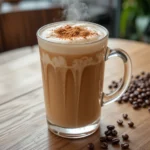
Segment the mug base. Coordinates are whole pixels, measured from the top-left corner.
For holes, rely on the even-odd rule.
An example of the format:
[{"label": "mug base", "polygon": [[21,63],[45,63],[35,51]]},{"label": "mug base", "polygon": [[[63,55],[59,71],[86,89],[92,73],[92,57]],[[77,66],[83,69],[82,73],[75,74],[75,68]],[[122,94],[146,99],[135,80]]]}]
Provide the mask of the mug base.
[{"label": "mug base", "polygon": [[47,120],[48,125],[48,129],[53,133],[56,135],[60,136],[61,137],[72,139],[76,139],[86,137],[94,133],[99,127],[100,126],[99,119],[93,123],[88,125],[84,127],[76,128],[64,128],[53,124],[49,121]]}]

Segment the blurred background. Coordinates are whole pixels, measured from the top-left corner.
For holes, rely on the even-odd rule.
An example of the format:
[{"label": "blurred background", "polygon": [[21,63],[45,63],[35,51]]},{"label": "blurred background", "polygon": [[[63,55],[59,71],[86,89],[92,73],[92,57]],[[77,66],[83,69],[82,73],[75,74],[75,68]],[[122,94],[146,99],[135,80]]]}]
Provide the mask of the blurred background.
[{"label": "blurred background", "polygon": [[142,41],[150,44],[150,0],[0,0],[0,52],[2,52],[22,47],[28,46],[32,46],[37,44],[36,35],[36,31],[42,26],[46,24],[58,21],[65,20],[86,20],[103,25],[109,30],[111,38],[123,38],[133,40]]}]

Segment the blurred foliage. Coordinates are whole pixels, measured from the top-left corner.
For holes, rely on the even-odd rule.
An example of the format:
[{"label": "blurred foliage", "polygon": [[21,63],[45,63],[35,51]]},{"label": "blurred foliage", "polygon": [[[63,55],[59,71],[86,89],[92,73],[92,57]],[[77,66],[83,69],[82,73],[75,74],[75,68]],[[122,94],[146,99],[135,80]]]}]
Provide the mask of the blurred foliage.
[{"label": "blurred foliage", "polygon": [[122,10],[120,24],[120,36],[124,38],[136,40],[144,40],[145,38],[145,36],[149,38],[148,43],[150,39],[150,33],[146,33],[148,32],[145,30],[149,29],[150,23],[150,0],[124,0],[122,6]]}]

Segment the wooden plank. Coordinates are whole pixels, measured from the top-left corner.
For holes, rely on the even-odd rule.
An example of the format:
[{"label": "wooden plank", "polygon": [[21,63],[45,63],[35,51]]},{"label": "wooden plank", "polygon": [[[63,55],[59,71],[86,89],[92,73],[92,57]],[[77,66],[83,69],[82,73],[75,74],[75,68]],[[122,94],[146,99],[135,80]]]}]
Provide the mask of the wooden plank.
[{"label": "wooden plank", "polygon": [[34,51],[28,55],[25,56],[1,65],[0,66],[0,103],[3,103],[8,101],[14,98],[14,97],[18,97],[18,96],[33,90],[42,86],[40,64],[38,51]]},{"label": "wooden plank", "polygon": [[[51,149],[53,150],[57,149],[62,150],[78,150],[80,149],[87,150],[87,144],[92,141],[95,145],[95,149],[100,149],[99,137],[104,134],[104,132],[106,129],[106,125],[111,124],[115,124],[119,134],[119,138],[124,133],[130,134],[130,148],[134,150],[149,150],[150,146],[150,137],[149,139],[150,131],[150,118],[147,109],[143,109],[139,111],[133,110],[128,104],[120,105],[116,103],[111,104],[103,107],[100,128],[96,133],[86,138],[78,140],[71,140],[58,137],[48,131],[46,123],[44,107],[43,94],[42,88],[32,92],[31,92],[8,103],[4,104],[0,107],[0,149],[5,150],[26,150],[24,149],[33,150],[47,150]],[[116,120],[122,118],[122,113],[128,112],[129,117],[135,124],[135,129],[128,128],[127,121],[124,121],[124,127],[118,127],[116,124]],[[119,150],[120,148],[113,147],[109,144],[109,150]],[[137,118],[138,115],[138,120]]]},{"label": "wooden plank", "polygon": [[22,48],[15,49],[12,51],[8,51],[0,54],[0,65],[4,64],[5,63],[9,63],[7,62],[12,61],[19,58],[23,57],[28,54],[32,53],[33,49],[32,51],[32,47],[26,47]]}]

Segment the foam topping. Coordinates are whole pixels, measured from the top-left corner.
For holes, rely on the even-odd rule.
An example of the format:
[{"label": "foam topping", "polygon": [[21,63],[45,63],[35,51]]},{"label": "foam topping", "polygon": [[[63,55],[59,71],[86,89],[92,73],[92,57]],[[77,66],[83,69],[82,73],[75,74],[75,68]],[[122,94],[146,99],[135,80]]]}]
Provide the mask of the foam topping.
[{"label": "foam topping", "polygon": [[46,40],[53,42],[60,43],[86,43],[95,41],[104,37],[104,34],[96,25],[92,25],[87,23],[80,24],[82,23],[64,23],[64,24],[52,26],[50,26],[44,30],[41,34],[41,37],[45,39]]}]

